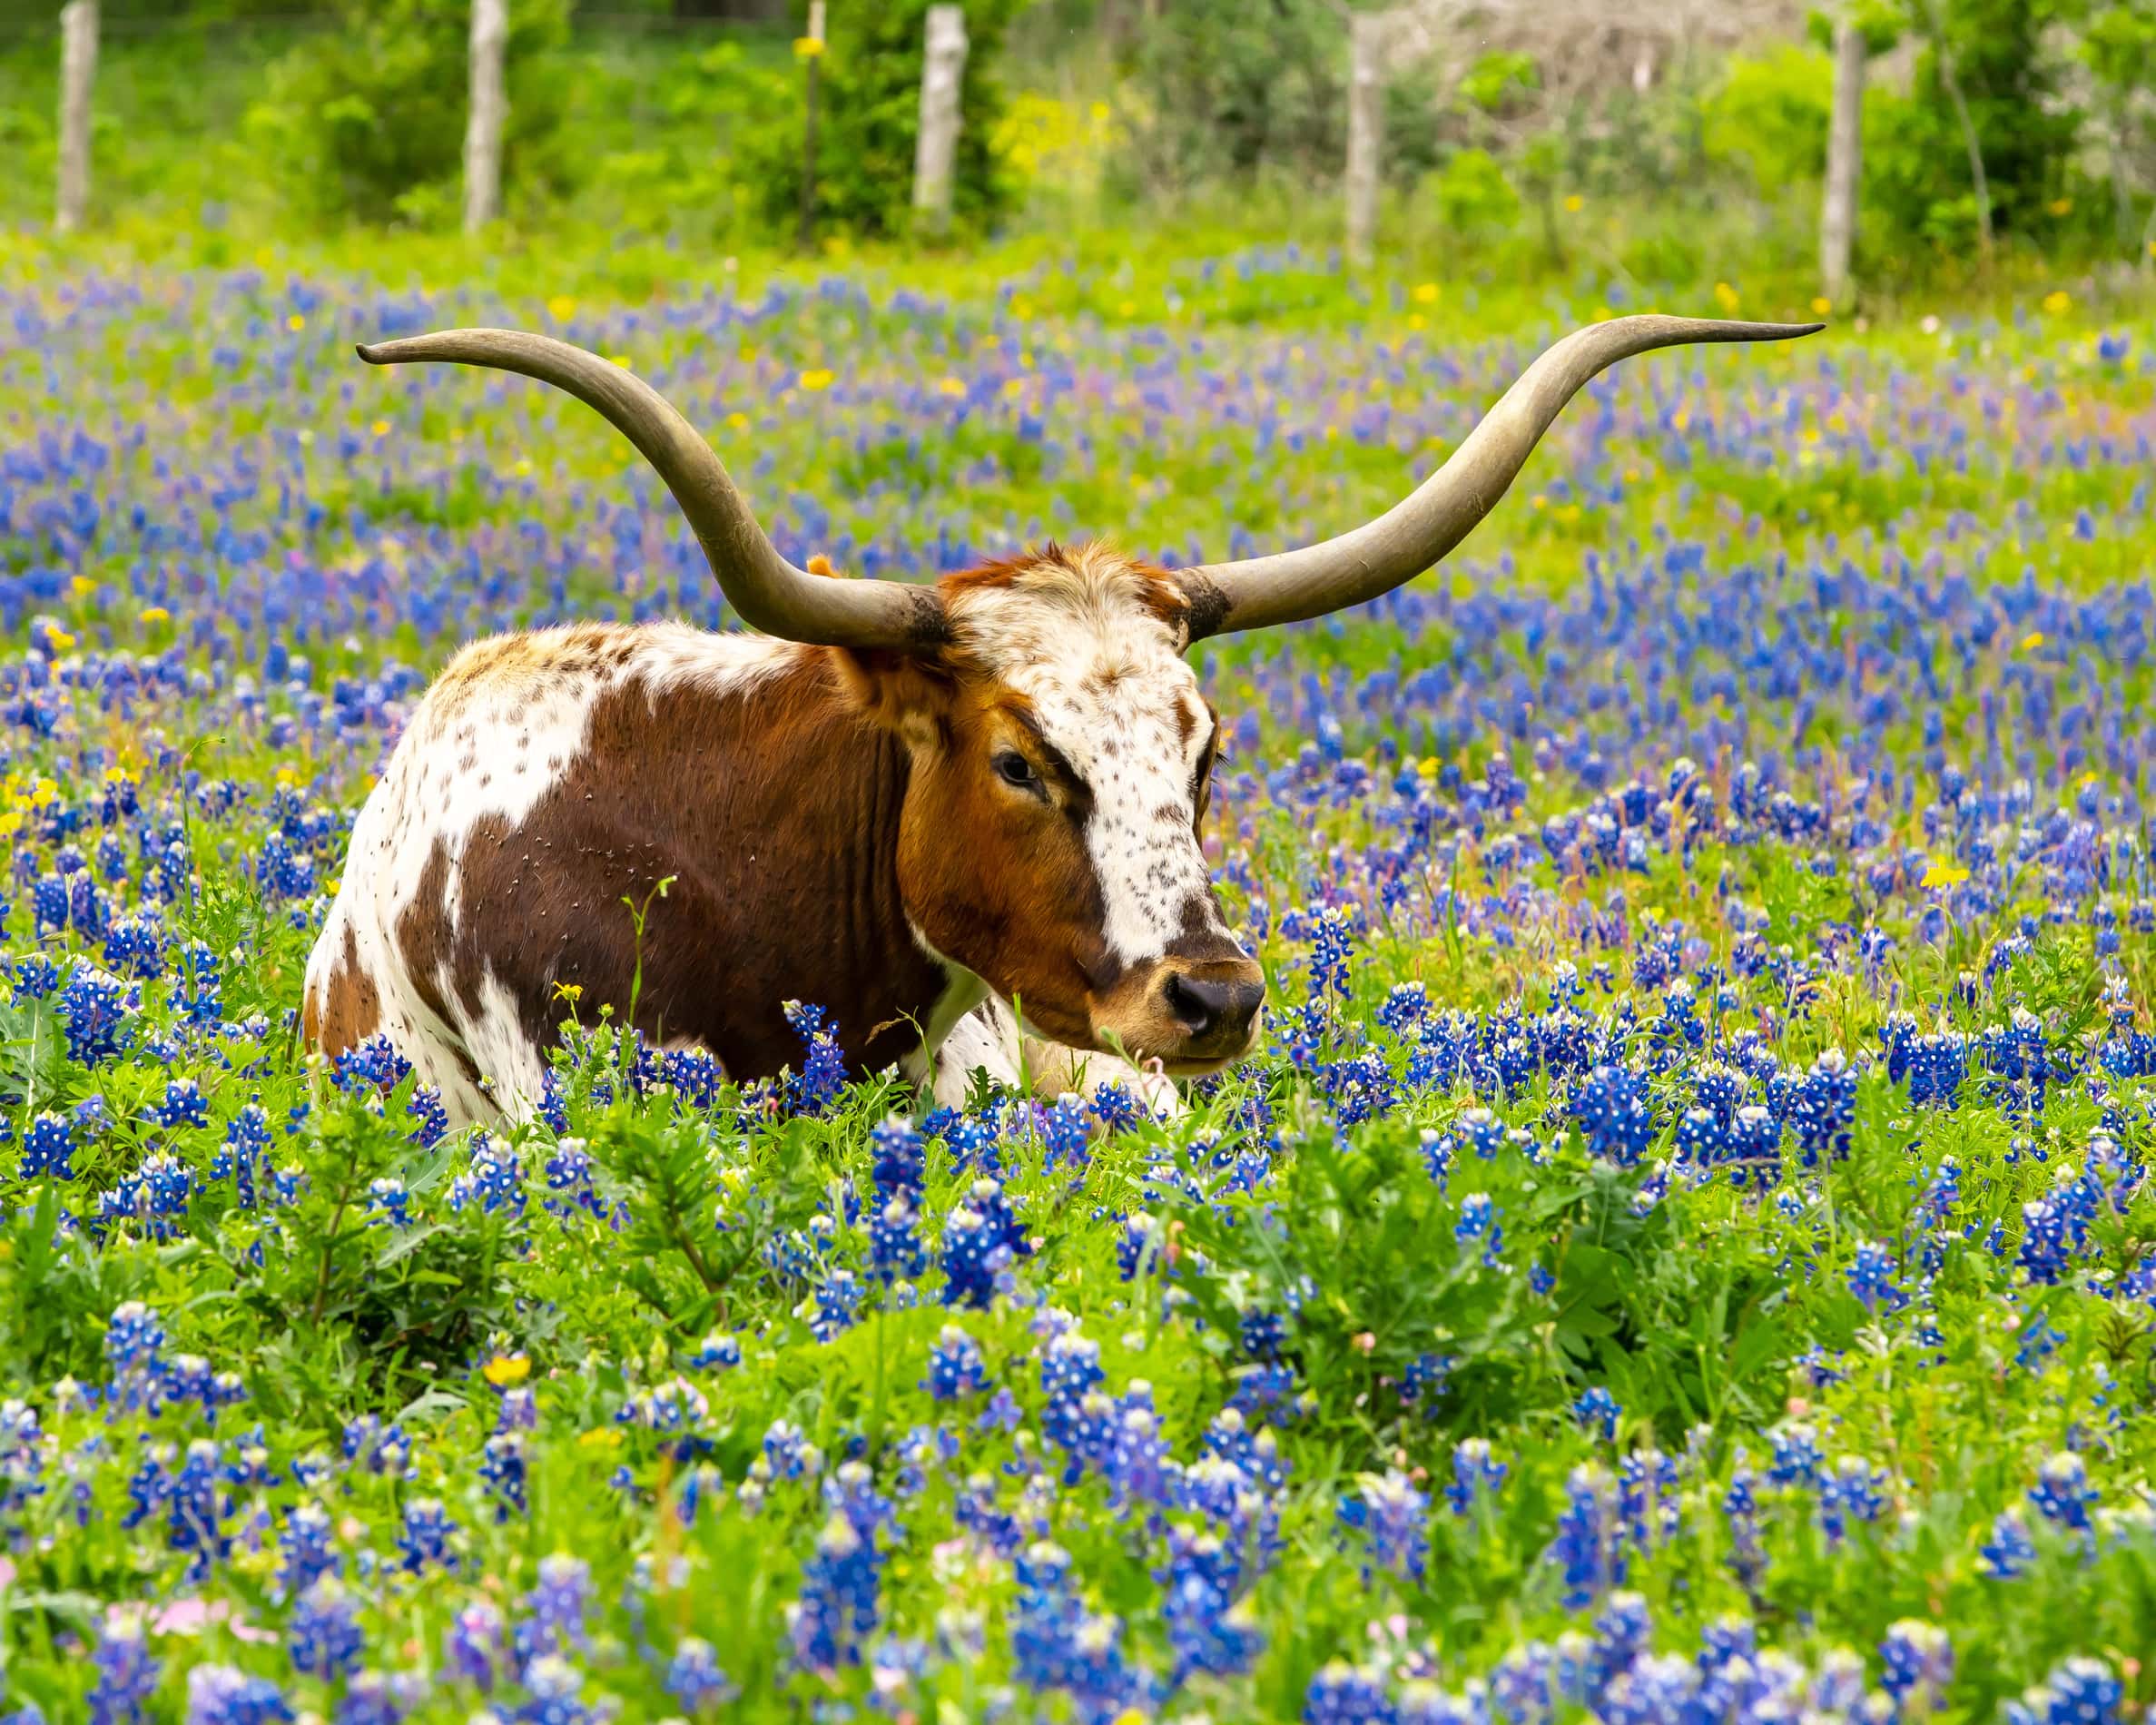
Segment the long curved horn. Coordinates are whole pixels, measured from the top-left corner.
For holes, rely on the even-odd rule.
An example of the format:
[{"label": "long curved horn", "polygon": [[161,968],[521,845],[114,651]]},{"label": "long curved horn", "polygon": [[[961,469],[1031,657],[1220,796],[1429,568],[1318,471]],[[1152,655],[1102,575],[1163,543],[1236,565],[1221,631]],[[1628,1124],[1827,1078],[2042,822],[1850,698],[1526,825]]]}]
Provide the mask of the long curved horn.
[{"label": "long curved horn", "polygon": [[1179,570],[1175,577],[1190,600],[1190,638],[1315,617],[1377,597],[1436,565],[1494,508],[1564,404],[1590,379],[1619,360],[1663,347],[1693,342],[1777,340],[1815,333],[1823,324],[1777,324],[1639,315],[1599,323],[1575,332],[1545,351],[1511,387],[1442,467],[1406,498],[1375,519],[1320,544],[1284,553]]},{"label": "long curved horn", "polygon": [[630,439],[665,481],[698,538],[727,601],[751,627],[773,636],[809,644],[912,649],[935,644],[946,632],[940,602],[932,589],[910,584],[816,576],[791,565],[773,546],[707,442],[658,392],[624,368],[562,340],[527,332],[469,328],[358,347],[359,358],[375,365],[440,360],[517,372],[560,388],[589,405]]}]

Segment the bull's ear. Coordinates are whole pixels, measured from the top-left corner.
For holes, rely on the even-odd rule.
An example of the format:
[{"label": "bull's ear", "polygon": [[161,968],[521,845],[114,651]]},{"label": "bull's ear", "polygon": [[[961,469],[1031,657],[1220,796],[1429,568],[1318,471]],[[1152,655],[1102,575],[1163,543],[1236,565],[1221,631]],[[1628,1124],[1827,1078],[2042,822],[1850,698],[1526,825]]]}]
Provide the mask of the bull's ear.
[{"label": "bull's ear", "polygon": [[957,681],[950,667],[934,653],[881,648],[855,649],[832,648],[841,684],[848,696],[870,722],[894,732],[914,747],[931,745],[941,739],[957,696]]}]

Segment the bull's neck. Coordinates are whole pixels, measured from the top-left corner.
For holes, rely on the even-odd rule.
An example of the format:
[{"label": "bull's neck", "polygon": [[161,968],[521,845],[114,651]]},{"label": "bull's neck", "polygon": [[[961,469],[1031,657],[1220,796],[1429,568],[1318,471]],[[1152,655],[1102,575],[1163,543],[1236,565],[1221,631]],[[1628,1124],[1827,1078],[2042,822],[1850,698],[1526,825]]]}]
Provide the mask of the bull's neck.
[{"label": "bull's neck", "polygon": [[829,926],[821,941],[798,929],[773,929],[778,937],[796,943],[802,961],[797,998],[822,1005],[838,1022],[841,1046],[858,1069],[874,1071],[915,1051],[950,992],[950,972],[917,940],[906,913],[898,865],[901,829],[911,772],[910,755],[901,738],[864,719],[840,693],[819,655],[809,655],[798,668],[765,685],[773,722],[763,733],[787,757],[773,762],[773,794],[790,808],[773,808],[774,824],[802,835],[793,856],[772,858],[774,868],[798,871],[792,882],[773,880],[775,915],[802,902],[801,880],[814,879],[817,901],[828,907]]}]

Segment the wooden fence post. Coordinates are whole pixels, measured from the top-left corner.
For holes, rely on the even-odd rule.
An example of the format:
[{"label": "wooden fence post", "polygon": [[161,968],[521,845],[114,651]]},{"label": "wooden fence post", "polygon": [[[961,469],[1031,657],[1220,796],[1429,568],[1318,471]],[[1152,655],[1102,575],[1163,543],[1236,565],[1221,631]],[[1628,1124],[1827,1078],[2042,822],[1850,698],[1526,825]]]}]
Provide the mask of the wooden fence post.
[{"label": "wooden fence post", "polygon": [[1821,293],[1836,307],[1844,303],[1851,289],[1851,263],[1861,189],[1861,118],[1867,47],[1861,29],[1845,15],[1834,26],[1835,74],[1821,220]]},{"label": "wooden fence post", "polygon": [[1344,172],[1346,258],[1351,268],[1366,269],[1373,263],[1383,153],[1384,54],[1391,19],[1382,14],[1358,11],[1350,17],[1350,67],[1346,160]]},{"label": "wooden fence post", "polygon": [[61,233],[77,230],[86,219],[91,186],[92,139],[91,102],[98,49],[99,0],[69,0],[61,12],[63,55],[59,121],[57,192],[54,227]]},{"label": "wooden fence post", "polygon": [[961,123],[960,94],[969,45],[961,5],[938,3],[927,9],[913,204],[921,229],[934,238],[949,232],[952,212],[955,153]]},{"label": "wooden fence post", "polygon": [[464,151],[464,232],[476,235],[500,214],[503,133],[508,104],[505,65],[507,29],[506,0],[472,0],[469,39],[469,88],[468,124]]}]

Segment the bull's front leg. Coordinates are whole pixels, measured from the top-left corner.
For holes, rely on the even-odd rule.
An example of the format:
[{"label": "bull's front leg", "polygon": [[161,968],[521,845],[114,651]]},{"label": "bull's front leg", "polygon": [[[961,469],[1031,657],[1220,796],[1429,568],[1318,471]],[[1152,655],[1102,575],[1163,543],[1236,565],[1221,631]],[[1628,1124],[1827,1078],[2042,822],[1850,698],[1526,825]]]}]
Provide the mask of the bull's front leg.
[{"label": "bull's front leg", "polygon": [[985,1070],[993,1080],[1015,1090],[1051,1097],[1070,1091],[1089,1098],[1106,1084],[1119,1084],[1158,1118],[1180,1116],[1185,1106],[1171,1079],[1157,1070],[1148,1071],[1117,1055],[1072,1048],[1039,1038],[1024,1026],[1007,1003],[993,995],[958,1021],[932,1058],[932,1097],[939,1106],[963,1108],[975,1070]]}]

